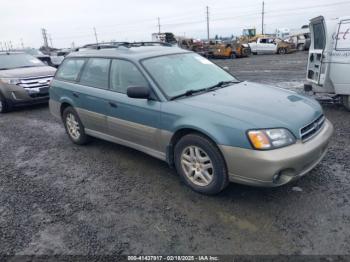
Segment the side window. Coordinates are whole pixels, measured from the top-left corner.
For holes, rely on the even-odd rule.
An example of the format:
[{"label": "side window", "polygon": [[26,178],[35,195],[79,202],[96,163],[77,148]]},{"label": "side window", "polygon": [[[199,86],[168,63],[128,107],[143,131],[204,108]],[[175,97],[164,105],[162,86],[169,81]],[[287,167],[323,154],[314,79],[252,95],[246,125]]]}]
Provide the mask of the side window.
[{"label": "side window", "polygon": [[127,88],[131,86],[148,86],[147,82],[141,73],[135,65],[128,61],[115,59],[112,60],[111,71],[110,76],[111,90],[121,93],[126,93]]},{"label": "side window", "polygon": [[267,43],[267,39],[260,39],[260,43],[265,44]]},{"label": "side window", "polygon": [[76,81],[81,70],[85,62],[85,59],[77,58],[67,58],[69,59],[65,59],[61,66],[60,66],[56,75],[56,78],[69,81]]},{"label": "side window", "polygon": [[344,50],[349,51],[350,49],[350,20],[345,20],[344,22],[343,20],[339,26],[338,32],[336,38],[336,50]]},{"label": "side window", "polygon": [[322,22],[321,22],[313,25],[314,43],[314,49],[324,49],[325,45],[325,32],[324,27]]},{"label": "side window", "polygon": [[110,59],[100,58],[90,58],[85,66],[83,71],[79,82],[80,84],[95,87],[104,89],[108,89],[108,78],[110,62]]}]

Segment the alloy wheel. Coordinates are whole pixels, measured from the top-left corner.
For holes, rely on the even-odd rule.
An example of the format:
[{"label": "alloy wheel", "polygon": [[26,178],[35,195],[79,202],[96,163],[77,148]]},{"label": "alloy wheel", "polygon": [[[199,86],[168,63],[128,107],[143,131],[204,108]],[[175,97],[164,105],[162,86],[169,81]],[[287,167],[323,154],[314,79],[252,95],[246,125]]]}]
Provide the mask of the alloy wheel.
[{"label": "alloy wheel", "polygon": [[66,118],[66,124],[69,135],[75,140],[78,140],[80,137],[80,128],[79,123],[76,119],[74,115],[71,113],[69,113]]},{"label": "alloy wheel", "polygon": [[181,165],[184,172],[186,176],[190,181],[196,185],[201,186],[208,186],[212,182],[214,175],[214,169],[212,161],[208,155],[204,150],[197,146],[188,146],[182,151],[181,158]]}]

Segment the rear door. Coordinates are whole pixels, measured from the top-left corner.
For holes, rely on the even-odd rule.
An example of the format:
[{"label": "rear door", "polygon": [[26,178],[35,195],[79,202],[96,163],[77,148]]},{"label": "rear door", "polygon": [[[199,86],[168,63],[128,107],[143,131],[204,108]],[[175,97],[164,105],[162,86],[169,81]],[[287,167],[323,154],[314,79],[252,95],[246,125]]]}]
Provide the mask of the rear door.
[{"label": "rear door", "polygon": [[277,52],[277,44],[274,40],[273,38],[269,38],[268,40],[267,38],[267,42],[265,46],[266,53],[268,53],[273,54]]},{"label": "rear door", "polygon": [[107,113],[109,109],[107,97],[106,99],[109,83],[109,79],[110,59],[102,58],[89,58],[84,67],[78,83],[80,87],[80,93],[77,98],[81,101],[80,103],[81,107],[77,110],[81,118],[85,128],[103,133],[107,133]]},{"label": "rear door", "polygon": [[323,85],[324,79],[324,75],[322,75],[322,72],[325,72],[327,64],[323,63],[326,44],[326,29],[324,17],[320,16],[311,20],[310,27],[311,41],[311,45],[309,51],[308,61],[307,74],[307,80],[315,84],[319,85]]}]

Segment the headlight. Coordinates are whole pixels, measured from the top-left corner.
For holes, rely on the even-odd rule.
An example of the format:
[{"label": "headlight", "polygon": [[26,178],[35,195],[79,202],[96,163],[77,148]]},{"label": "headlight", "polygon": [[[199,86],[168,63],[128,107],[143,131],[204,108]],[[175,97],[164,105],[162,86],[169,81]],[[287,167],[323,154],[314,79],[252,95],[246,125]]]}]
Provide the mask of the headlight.
[{"label": "headlight", "polygon": [[295,143],[295,139],[293,135],[286,129],[267,129],[265,130],[252,130],[248,131],[248,137],[251,143],[255,149],[264,150],[273,149],[282,147]]},{"label": "headlight", "polygon": [[0,78],[0,81],[4,82],[4,83],[12,85],[16,85],[20,83],[20,80],[16,78]]}]

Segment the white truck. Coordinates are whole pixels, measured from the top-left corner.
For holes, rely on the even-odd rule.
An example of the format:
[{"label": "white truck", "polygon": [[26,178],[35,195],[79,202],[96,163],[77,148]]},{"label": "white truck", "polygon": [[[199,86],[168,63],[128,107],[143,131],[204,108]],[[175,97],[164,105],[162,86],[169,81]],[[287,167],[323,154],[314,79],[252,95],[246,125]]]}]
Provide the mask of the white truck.
[{"label": "white truck", "polygon": [[289,53],[292,49],[292,48],[291,44],[287,43],[275,38],[265,37],[261,37],[256,39],[256,41],[249,43],[249,46],[253,54],[277,54],[275,53],[281,54],[285,54]]},{"label": "white truck", "polygon": [[315,93],[327,93],[336,95],[341,97],[342,102],[346,108],[350,111],[350,16],[330,20],[326,20],[322,15],[311,20],[310,24],[311,42],[308,59],[307,76],[307,83],[305,86],[305,91],[312,91]]}]

